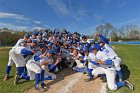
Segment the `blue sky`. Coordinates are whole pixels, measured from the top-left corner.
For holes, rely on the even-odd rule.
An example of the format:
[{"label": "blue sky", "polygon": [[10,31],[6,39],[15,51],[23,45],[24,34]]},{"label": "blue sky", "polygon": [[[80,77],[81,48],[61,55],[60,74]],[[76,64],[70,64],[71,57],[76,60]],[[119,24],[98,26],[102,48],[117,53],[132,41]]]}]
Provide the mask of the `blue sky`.
[{"label": "blue sky", "polygon": [[140,0],[0,0],[0,27],[7,27],[11,29],[21,30],[25,30],[29,31],[38,28],[38,29],[45,28],[55,29],[56,28],[65,28],[73,32],[77,31],[84,34],[90,34],[94,31],[95,31],[96,26],[103,24],[107,22],[112,23],[115,27],[119,27],[123,25],[129,24],[133,24],[140,25]]}]

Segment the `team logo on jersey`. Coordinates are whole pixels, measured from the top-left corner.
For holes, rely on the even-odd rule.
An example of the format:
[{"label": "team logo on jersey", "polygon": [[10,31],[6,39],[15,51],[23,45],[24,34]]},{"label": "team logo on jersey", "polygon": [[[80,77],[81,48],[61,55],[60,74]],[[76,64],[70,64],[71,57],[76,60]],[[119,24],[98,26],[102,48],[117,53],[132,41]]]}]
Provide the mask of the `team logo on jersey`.
[{"label": "team logo on jersey", "polygon": [[109,53],[109,50],[107,49],[104,51],[107,53]]}]

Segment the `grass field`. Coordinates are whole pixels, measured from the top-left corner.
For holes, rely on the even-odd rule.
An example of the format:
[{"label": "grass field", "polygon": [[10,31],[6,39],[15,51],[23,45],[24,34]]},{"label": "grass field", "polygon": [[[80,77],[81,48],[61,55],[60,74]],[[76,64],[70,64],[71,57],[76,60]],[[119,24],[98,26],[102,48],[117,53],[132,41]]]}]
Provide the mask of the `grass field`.
[{"label": "grass field", "polygon": [[[123,87],[116,91],[107,91],[110,93],[140,93],[140,62],[139,64],[140,56],[140,45],[114,45],[115,47],[115,49],[118,54],[122,59],[122,64],[123,64],[122,66],[124,79],[126,79],[132,83],[134,85],[135,89],[133,92],[128,89],[129,88]],[[5,74],[5,69],[7,64],[8,58],[8,53],[10,49],[11,48],[5,48],[7,49],[0,48],[0,93],[21,93],[30,88],[33,87],[33,82],[24,82],[17,85],[14,85],[13,83],[14,77],[13,77],[15,73],[15,66],[12,67],[12,70],[10,74],[11,77],[10,80],[4,82],[3,79],[3,78]]]},{"label": "grass field", "polygon": [[131,82],[134,86],[134,91],[130,91],[128,88],[124,87],[121,88],[116,91],[107,91],[110,93],[140,93],[140,61],[139,63],[140,59],[140,45],[114,45],[115,47],[115,49],[118,54],[122,59],[122,64],[123,64],[122,66],[123,78],[126,79]]},{"label": "grass field", "polygon": [[11,48],[5,48],[7,49],[0,48],[0,93],[20,93],[24,92],[24,91],[29,89],[33,87],[33,82],[26,82],[22,83],[22,81],[20,84],[16,85],[13,84],[14,80],[15,68],[15,66],[13,66],[11,72],[10,71],[10,76],[11,78],[7,81],[3,81],[3,78],[5,74],[5,69],[7,64],[8,58],[8,53],[10,49]]}]

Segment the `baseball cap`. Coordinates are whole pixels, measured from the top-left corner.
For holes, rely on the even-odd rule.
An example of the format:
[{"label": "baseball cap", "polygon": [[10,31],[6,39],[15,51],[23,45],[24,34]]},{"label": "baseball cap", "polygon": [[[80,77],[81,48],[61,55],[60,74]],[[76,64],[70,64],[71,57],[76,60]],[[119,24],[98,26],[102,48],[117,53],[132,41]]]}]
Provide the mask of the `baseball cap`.
[{"label": "baseball cap", "polygon": [[103,41],[99,41],[98,44],[102,43],[106,43]]},{"label": "baseball cap", "polygon": [[37,43],[37,40],[32,39],[31,42],[33,43]]},{"label": "baseball cap", "polygon": [[93,49],[100,50],[100,47],[97,45],[93,45],[95,46],[91,46],[92,51]]},{"label": "baseball cap", "polygon": [[52,45],[51,41],[50,44],[49,42],[47,46],[52,46]]},{"label": "baseball cap", "polygon": [[88,49],[84,47],[82,50],[83,52],[87,52],[88,50]]},{"label": "baseball cap", "polygon": [[30,35],[29,34],[25,34],[24,37],[29,38],[30,38]]},{"label": "baseball cap", "polygon": [[32,34],[36,36],[38,35],[38,32],[33,32]]},{"label": "baseball cap", "polygon": [[48,50],[47,53],[53,54],[53,50]]}]

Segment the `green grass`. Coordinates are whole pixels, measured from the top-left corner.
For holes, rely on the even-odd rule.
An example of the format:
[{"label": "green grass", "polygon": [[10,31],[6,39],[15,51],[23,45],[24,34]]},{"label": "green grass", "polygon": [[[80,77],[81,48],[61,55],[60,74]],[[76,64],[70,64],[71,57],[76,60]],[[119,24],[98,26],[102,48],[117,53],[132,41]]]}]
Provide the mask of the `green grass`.
[{"label": "green grass", "polygon": [[132,91],[125,87],[123,87],[115,91],[107,91],[110,93],[140,93],[140,45],[114,45],[115,47],[115,49],[118,54],[121,58],[122,60],[122,64],[126,64],[122,66],[123,78],[126,79],[131,82],[134,86],[134,91]]},{"label": "green grass", "polygon": [[[140,52],[139,54],[140,50],[140,45],[114,45],[115,47],[115,49],[118,54],[122,59],[122,64],[125,64],[122,67],[124,79],[126,79],[132,83],[134,85],[135,89],[134,91],[130,91],[128,88],[124,87],[121,88],[116,91],[107,91],[110,93],[140,93]],[[33,82],[29,81],[31,82],[24,82],[20,84],[16,85],[13,84],[14,80],[14,77],[10,78],[9,80],[4,82],[3,79],[3,78],[5,74],[5,69],[7,64],[8,58],[8,53],[10,49],[6,48],[7,49],[0,49],[0,93],[21,93],[33,87]],[[15,72],[15,66],[13,66],[11,71],[10,76],[14,76]]]},{"label": "green grass", "polygon": [[31,82],[24,82],[23,80],[23,84],[21,81],[21,84],[15,85],[13,84],[14,80],[15,68],[15,66],[13,66],[11,72],[10,71],[10,76],[11,78],[7,81],[3,81],[3,78],[5,74],[5,69],[7,64],[8,58],[8,53],[10,49],[11,48],[8,48],[4,49],[0,49],[0,93],[20,93],[24,92],[24,91],[29,89],[33,87],[33,82],[29,81]]}]

